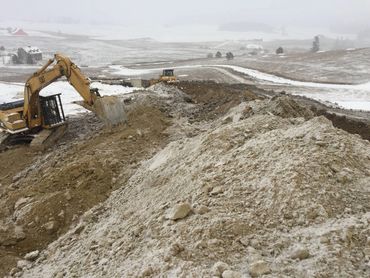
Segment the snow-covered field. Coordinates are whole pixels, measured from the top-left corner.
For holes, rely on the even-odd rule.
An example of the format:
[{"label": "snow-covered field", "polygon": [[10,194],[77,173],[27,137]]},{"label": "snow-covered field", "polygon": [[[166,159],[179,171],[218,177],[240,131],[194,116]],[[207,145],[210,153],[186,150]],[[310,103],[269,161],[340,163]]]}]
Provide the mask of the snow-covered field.
[{"label": "snow-covered field", "polygon": [[[83,100],[78,93],[68,82],[64,81],[60,81],[54,83],[43,89],[41,95],[45,96],[60,93],[62,94],[61,97],[65,114],[68,115],[72,115],[89,111],[74,102]],[[19,83],[0,83],[0,104],[14,101],[23,99],[23,91],[24,85]],[[92,88],[98,88],[101,95],[119,95],[126,94],[132,92],[135,88],[130,88],[117,85],[110,85],[104,84],[97,82],[93,82],[91,85]]]}]

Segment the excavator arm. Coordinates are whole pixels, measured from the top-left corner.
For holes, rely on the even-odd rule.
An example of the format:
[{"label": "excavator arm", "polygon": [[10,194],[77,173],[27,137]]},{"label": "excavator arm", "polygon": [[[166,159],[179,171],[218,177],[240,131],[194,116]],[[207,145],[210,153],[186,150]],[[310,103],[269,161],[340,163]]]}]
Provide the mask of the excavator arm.
[{"label": "excavator arm", "polygon": [[43,67],[32,75],[26,82],[24,90],[24,103],[23,116],[29,128],[33,128],[42,125],[41,109],[40,105],[39,96],[40,91],[64,75],[69,82],[83,98],[85,105],[92,107],[99,96],[98,91],[90,88],[90,81],[70,59],[59,54],[55,54],[54,59],[50,59]]}]

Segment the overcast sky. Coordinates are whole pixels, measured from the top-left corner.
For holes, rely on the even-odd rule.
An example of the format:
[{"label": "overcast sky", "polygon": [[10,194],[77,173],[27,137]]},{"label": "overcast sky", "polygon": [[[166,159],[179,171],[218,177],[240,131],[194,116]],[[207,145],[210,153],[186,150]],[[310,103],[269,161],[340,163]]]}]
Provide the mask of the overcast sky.
[{"label": "overcast sky", "polygon": [[168,25],[181,25],[196,24],[221,25],[226,23],[243,21],[257,23],[263,23],[275,26],[289,25],[309,27],[319,27],[330,28],[334,26],[344,28],[363,28],[370,25],[370,0],[180,0],[167,1],[159,0],[65,0],[61,1],[45,0],[0,0],[2,6],[0,20],[13,20],[54,21],[63,18],[69,18],[74,22],[89,23],[96,22],[101,23],[129,25],[153,25],[157,24]]}]

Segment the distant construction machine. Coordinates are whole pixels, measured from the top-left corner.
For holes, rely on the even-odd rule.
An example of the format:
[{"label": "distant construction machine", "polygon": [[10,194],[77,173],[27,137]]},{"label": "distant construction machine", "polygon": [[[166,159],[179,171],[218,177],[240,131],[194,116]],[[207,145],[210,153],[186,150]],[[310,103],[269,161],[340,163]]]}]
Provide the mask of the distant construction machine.
[{"label": "distant construction machine", "polygon": [[54,59],[50,59],[41,69],[36,72],[26,81],[24,89],[24,100],[1,104],[0,107],[0,129],[6,133],[12,135],[20,141],[30,141],[37,136],[40,131],[46,130],[42,136],[38,136],[44,141],[57,130],[60,136],[64,133],[66,121],[62,104],[60,94],[56,94],[47,96],[40,96],[40,91],[64,75],[69,82],[83,98],[82,106],[92,111],[97,114],[99,118],[109,125],[115,125],[126,121],[126,118],[122,102],[115,97],[101,97],[97,89],[90,88],[90,81],[70,59],[59,54],[55,54]]},{"label": "distant construction machine", "polygon": [[162,73],[162,75],[160,75],[158,79],[154,79],[150,80],[150,85],[152,85],[163,82],[164,83],[173,83],[177,82],[177,78],[174,73],[174,69],[164,69]]}]

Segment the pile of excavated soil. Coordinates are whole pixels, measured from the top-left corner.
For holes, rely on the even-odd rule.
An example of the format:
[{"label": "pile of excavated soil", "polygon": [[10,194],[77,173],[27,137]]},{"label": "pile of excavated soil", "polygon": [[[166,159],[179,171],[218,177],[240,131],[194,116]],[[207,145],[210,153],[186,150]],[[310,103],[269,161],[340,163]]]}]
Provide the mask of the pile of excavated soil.
[{"label": "pile of excavated soil", "polygon": [[322,115],[332,121],[333,125],[346,131],[353,134],[359,134],[362,138],[367,140],[370,141],[370,118],[366,119],[354,119],[345,115],[340,115],[333,113],[328,112],[324,110],[319,110],[315,112],[319,115]]},{"label": "pile of excavated soil", "polygon": [[27,147],[13,148],[4,152],[0,153],[1,160],[5,162],[0,167],[1,178],[0,183],[0,273],[1,277],[16,265],[17,261],[30,251],[41,250],[68,230],[70,226],[77,222],[79,216],[92,207],[107,199],[112,191],[120,186],[117,181],[127,180],[139,165],[141,160],[151,157],[154,152],[165,145],[168,137],[164,132],[170,122],[170,117],[156,108],[143,105],[137,105],[128,112],[129,125],[108,129],[101,129],[102,125],[93,120],[91,124],[85,121],[79,123],[74,119],[69,126],[69,131],[58,146],[44,153],[38,153]]},{"label": "pile of excavated soil", "polygon": [[[333,127],[332,123],[323,117],[304,117],[308,110],[283,98],[243,104],[235,107],[206,129],[200,129],[192,136],[184,136],[170,143],[153,157],[142,163],[128,180],[119,174],[122,168],[115,168],[115,192],[104,202],[85,213],[77,226],[73,227],[39,255],[35,261],[20,261],[13,273],[23,277],[252,277],[335,277],[370,277],[370,142]],[[111,139],[102,139],[100,143],[111,144]],[[70,170],[72,176],[82,172]],[[97,156],[91,156],[90,160],[97,160]],[[40,170],[40,176],[47,174]]]},{"label": "pile of excavated soil", "polygon": [[232,85],[226,84],[220,84],[213,82],[200,82],[192,81],[194,82],[187,81],[189,82],[181,82],[176,85],[179,89],[191,97],[192,101],[202,107],[190,118],[190,122],[206,120],[214,120],[226,113],[231,108],[239,104],[244,101],[249,101],[261,98],[247,88],[238,88]]},{"label": "pile of excavated soil", "polygon": [[117,181],[128,180],[143,160],[150,158],[170,140],[187,135],[194,136],[198,131],[181,120],[201,109],[192,104],[189,96],[173,87],[159,84],[149,89],[122,96],[128,118],[127,125],[109,129],[92,113],[70,118],[67,132],[57,145],[43,152],[39,152],[27,146],[4,145],[0,155],[0,160],[8,162],[0,165],[0,273],[1,277],[10,271],[24,255],[31,251],[42,250],[50,243],[66,232],[77,223],[80,215],[108,198],[111,192],[120,186]]}]

